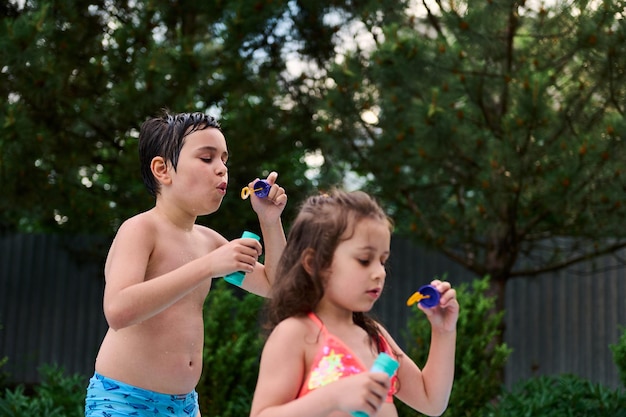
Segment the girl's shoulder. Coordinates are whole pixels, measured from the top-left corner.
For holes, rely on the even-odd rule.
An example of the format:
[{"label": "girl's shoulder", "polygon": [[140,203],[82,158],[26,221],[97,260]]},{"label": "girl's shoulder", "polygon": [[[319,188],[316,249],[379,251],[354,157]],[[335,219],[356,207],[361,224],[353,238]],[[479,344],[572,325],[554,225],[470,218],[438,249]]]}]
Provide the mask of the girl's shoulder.
[{"label": "girl's shoulder", "polygon": [[299,364],[306,364],[305,369],[309,367],[312,359],[319,346],[323,341],[323,337],[320,337],[321,331],[316,325],[307,315],[301,316],[290,317],[283,320],[273,329],[267,341],[265,348],[268,352],[272,352],[272,356],[283,362],[296,358]]},{"label": "girl's shoulder", "polygon": [[302,336],[304,337],[313,332],[319,332],[319,330],[316,331],[316,326],[308,316],[293,316],[285,319],[278,323],[272,331],[272,336],[275,338],[292,338],[295,336]]},{"label": "girl's shoulder", "polygon": [[305,328],[306,328],[310,319],[306,316],[292,316],[282,320],[282,321],[277,324],[274,330],[285,331],[300,331]]}]

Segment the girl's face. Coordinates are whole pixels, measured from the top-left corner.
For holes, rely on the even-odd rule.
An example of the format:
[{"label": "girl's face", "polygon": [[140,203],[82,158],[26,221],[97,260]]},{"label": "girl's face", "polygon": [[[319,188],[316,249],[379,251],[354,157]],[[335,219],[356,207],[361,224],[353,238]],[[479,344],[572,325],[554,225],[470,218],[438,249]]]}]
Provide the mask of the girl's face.
[{"label": "girl's face", "polygon": [[[384,221],[376,219],[364,219],[355,224],[352,236],[347,240],[341,242],[336,248],[331,265],[326,274],[325,294],[320,304],[335,307],[350,312],[365,312],[370,310],[381,294],[384,286],[386,275],[385,264],[389,258],[391,233],[388,224]],[[349,228],[347,233],[351,233]]]}]

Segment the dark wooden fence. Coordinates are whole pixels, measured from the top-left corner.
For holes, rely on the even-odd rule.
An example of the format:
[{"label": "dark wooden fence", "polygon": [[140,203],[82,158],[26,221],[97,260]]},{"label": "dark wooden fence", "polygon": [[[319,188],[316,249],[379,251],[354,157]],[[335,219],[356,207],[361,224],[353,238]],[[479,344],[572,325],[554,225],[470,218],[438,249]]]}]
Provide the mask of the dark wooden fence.
[{"label": "dark wooden fence", "polygon": [[38,367],[44,364],[57,364],[63,366],[67,372],[88,375],[92,373],[97,350],[107,328],[102,309],[102,297],[104,287],[102,257],[106,242],[92,237],[70,237],[19,234],[0,237],[0,359],[8,356],[8,362],[0,371],[10,373],[10,382],[29,383],[39,382]]},{"label": "dark wooden fence", "polygon": [[[68,237],[41,235],[7,235],[0,238],[0,359],[6,356],[10,360],[0,371],[10,373],[12,383],[38,383],[37,367],[44,364],[60,364],[69,373],[91,374],[96,353],[107,326],[102,313],[103,261],[109,242],[94,237]],[[609,256],[587,264],[544,276],[511,280],[505,294],[507,307],[505,341],[514,350],[506,369],[506,382],[508,386],[531,376],[573,373],[611,387],[619,387],[620,383],[609,345],[617,342],[621,333],[620,326],[626,326],[626,270],[611,268],[615,264]],[[416,246],[396,237],[392,243],[392,259],[384,296],[376,306],[377,314],[396,338],[401,339],[406,325],[408,310],[405,304],[407,297],[421,285],[444,275],[455,285],[477,278],[441,255]]]},{"label": "dark wooden fence", "polygon": [[[504,341],[514,350],[507,363],[505,374],[506,386],[511,387],[517,382],[533,376],[543,375],[574,374],[613,388],[622,387],[609,345],[616,343],[626,328],[626,268],[622,262],[626,258],[626,250],[616,254],[622,261],[618,261],[615,256],[607,256],[553,273],[532,277],[513,279],[507,285],[505,302],[506,308]],[[392,243],[391,275],[386,282],[385,294],[375,307],[378,315],[394,336],[403,335],[407,319],[405,301],[416,289],[436,276],[440,277],[447,273],[447,279],[454,285],[470,282],[477,277],[440,254],[421,248],[401,239],[395,239]]]}]

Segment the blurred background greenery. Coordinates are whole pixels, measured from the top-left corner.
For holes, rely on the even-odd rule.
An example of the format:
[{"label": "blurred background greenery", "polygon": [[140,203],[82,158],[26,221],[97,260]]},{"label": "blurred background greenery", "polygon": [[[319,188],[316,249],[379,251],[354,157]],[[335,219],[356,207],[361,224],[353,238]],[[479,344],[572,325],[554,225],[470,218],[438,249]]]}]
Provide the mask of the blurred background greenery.
[{"label": "blurred background greenery", "polygon": [[[291,199],[284,217],[287,226],[304,195],[336,185],[367,190],[378,198],[396,221],[396,234],[436,250],[480,277],[490,276],[485,295],[494,298],[494,317],[506,310],[504,291],[510,278],[535,276],[626,248],[625,214],[626,48],[625,4],[618,0],[490,1],[384,1],[240,0],[236,1],[152,0],[11,0],[0,3],[0,230],[4,233],[96,234],[111,237],[124,219],[153,204],[140,181],[137,158],[137,134],[141,122],[166,107],[174,111],[203,111],[217,116],[223,127],[231,155],[229,192],[216,216],[198,219],[231,239],[256,226],[254,215],[237,191],[250,180],[276,170]],[[495,347],[502,343],[502,328],[494,333]]]}]

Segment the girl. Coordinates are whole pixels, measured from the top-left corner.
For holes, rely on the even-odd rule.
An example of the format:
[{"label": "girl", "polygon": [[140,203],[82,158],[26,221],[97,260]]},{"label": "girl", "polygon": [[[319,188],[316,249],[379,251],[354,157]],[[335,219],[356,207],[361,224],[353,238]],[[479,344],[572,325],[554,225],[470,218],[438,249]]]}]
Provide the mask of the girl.
[{"label": "girl", "polygon": [[[303,205],[290,231],[267,306],[271,333],[262,352],[259,375],[251,409],[250,417],[323,417],[346,417],[357,410],[376,417],[396,417],[397,412],[392,400],[394,396],[421,413],[438,416],[445,411],[453,383],[456,329],[459,308],[455,292],[448,283],[436,280],[431,282],[441,294],[440,305],[430,309],[422,308],[432,326],[431,345],[428,360],[422,370],[402,350],[385,329],[366,314],[381,295],[386,277],[385,264],[389,258],[392,223],[378,204],[366,193],[334,190],[331,194],[311,197]],[[391,379],[385,373],[368,371],[380,352],[386,352],[399,361],[399,369]]]}]

